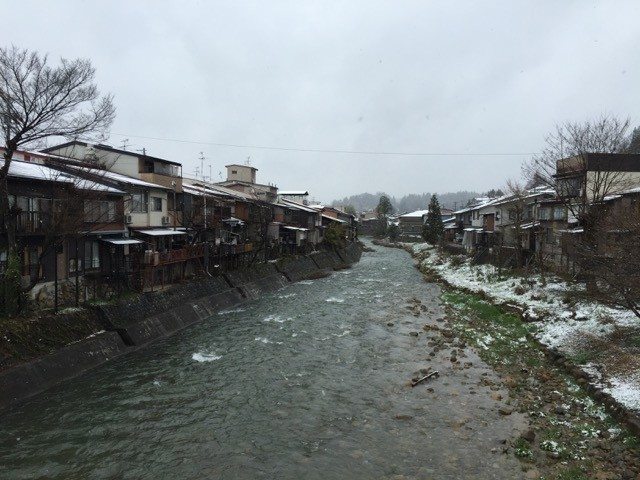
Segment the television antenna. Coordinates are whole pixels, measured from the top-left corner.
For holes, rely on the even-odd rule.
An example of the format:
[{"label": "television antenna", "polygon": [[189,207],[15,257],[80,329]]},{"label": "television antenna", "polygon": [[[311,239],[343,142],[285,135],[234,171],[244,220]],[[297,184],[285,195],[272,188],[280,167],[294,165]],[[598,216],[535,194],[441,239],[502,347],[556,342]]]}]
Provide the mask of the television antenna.
[{"label": "television antenna", "polygon": [[129,145],[130,141],[128,138],[126,138],[121,141],[122,145],[122,150],[126,150],[127,146]]},{"label": "television antenna", "polygon": [[201,150],[199,158],[201,163],[200,170],[201,176],[202,174],[202,178],[203,182],[205,180],[204,169],[204,162],[205,158],[203,153]]}]

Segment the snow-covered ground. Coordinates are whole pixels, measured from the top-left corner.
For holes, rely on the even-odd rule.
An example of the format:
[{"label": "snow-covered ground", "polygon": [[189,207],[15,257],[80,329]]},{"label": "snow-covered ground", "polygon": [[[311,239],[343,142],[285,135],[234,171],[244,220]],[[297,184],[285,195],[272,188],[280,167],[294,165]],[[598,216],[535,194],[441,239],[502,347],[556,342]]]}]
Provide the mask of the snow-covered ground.
[{"label": "snow-covered ground", "polygon": [[[603,389],[628,408],[640,412],[640,368],[640,359],[637,353],[625,351],[608,339],[616,330],[623,329],[636,330],[636,334],[640,333],[640,320],[630,311],[614,309],[595,302],[577,301],[569,294],[581,288],[554,277],[547,277],[545,283],[538,275],[525,278],[505,276],[499,277],[496,266],[488,265],[471,265],[469,259],[442,254],[431,244],[408,244],[423,267],[433,270],[452,286],[483,294],[494,302],[516,305],[524,309],[524,315],[537,326],[537,339],[548,346],[557,348],[567,356],[575,358],[585,353],[595,343],[600,351],[600,364],[587,363],[583,368],[598,380]],[[617,361],[625,365],[612,365]]]}]

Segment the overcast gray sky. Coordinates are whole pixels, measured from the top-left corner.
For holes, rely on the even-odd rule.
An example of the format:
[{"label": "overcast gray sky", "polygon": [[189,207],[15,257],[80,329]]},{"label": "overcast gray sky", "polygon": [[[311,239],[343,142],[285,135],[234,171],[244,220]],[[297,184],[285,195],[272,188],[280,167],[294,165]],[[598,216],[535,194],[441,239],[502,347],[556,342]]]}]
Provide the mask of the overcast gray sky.
[{"label": "overcast gray sky", "polygon": [[[640,1],[505,1],[501,2],[387,1],[258,1],[254,2],[68,1],[3,1],[2,43],[48,52],[51,57],[87,57],[95,63],[100,90],[114,94],[118,112],[109,143],[116,146],[127,136],[133,149],[146,147],[149,154],[183,162],[185,173],[193,174],[202,150],[216,177],[226,163],[242,163],[250,156],[261,183],[273,182],[283,189],[309,189],[316,198],[327,201],[353,193],[384,190],[395,195],[428,191],[484,190],[504,185],[506,178],[519,176],[523,156],[478,156],[470,154],[536,152],[541,146],[545,133],[562,120],[582,120],[606,113],[632,118],[634,125],[640,123]],[[463,156],[358,155],[265,150],[149,140],[137,136],[205,142],[310,149],[467,154]]]}]

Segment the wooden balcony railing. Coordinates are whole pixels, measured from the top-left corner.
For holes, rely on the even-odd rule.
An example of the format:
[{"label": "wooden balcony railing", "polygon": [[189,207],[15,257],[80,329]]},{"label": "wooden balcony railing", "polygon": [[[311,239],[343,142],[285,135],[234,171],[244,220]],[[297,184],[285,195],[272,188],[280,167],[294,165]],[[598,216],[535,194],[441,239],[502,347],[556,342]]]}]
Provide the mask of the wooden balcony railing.
[{"label": "wooden balcony railing", "polygon": [[182,262],[193,259],[204,257],[205,248],[204,244],[197,244],[195,245],[189,245],[179,249],[175,249],[164,252],[155,252],[145,253],[144,264],[148,266],[159,266]]},{"label": "wooden balcony railing", "polygon": [[41,212],[36,212],[25,211],[18,213],[16,220],[17,222],[17,232],[20,233],[32,234],[45,232],[51,223],[51,217],[49,213]]}]

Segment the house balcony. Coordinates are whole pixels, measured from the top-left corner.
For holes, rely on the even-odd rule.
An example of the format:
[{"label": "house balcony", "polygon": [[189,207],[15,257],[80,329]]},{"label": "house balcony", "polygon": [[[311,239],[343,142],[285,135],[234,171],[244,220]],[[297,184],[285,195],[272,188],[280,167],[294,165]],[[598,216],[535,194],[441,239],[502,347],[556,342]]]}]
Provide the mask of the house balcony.
[{"label": "house balcony", "polygon": [[144,261],[144,265],[150,267],[154,267],[178,263],[199,258],[203,258],[205,253],[205,244],[197,244],[195,245],[189,245],[182,248],[169,250],[165,252],[151,252],[145,253]]},{"label": "house balcony", "polygon": [[174,190],[174,181],[175,183],[175,193],[182,193],[182,177],[180,177],[153,172],[140,172],[140,178],[145,181],[157,184],[168,188]]},{"label": "house balcony", "polygon": [[44,234],[51,225],[51,214],[44,212],[34,211],[30,212],[19,212],[16,219],[16,229],[18,234]]}]

